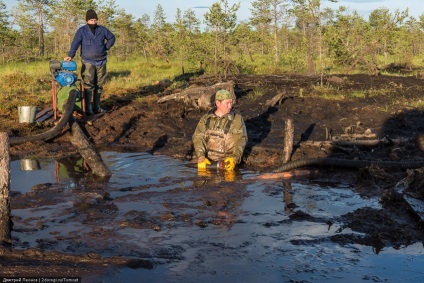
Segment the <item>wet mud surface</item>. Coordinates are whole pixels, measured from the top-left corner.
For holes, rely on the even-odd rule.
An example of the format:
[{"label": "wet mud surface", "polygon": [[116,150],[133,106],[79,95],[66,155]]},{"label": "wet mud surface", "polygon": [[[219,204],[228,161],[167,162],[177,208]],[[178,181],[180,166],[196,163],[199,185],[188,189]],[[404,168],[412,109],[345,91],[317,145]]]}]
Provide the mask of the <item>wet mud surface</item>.
[{"label": "wet mud surface", "polygon": [[[276,76],[240,76],[231,78],[236,85],[237,109],[245,118],[249,139],[241,169],[258,173],[253,177],[191,175],[187,178],[165,177],[154,182],[118,188],[107,180],[99,180],[88,173],[71,189],[49,183],[41,184],[24,193],[13,192],[11,201],[15,235],[12,247],[1,250],[0,275],[78,275],[93,280],[105,270],[128,268],[128,274],[137,269],[157,270],[164,264],[169,264],[178,270],[187,270],[202,279],[215,272],[201,263],[212,261],[218,266],[219,258],[255,262],[269,253],[276,257],[289,254],[293,257],[293,251],[275,250],[273,245],[282,241],[287,235],[278,231],[278,227],[290,227],[289,223],[302,223],[328,229],[330,234],[311,237],[288,237],[291,245],[304,247],[303,251],[318,243],[331,247],[355,247],[362,246],[371,247],[376,255],[383,250],[404,248],[422,242],[423,234],[420,207],[423,196],[423,169],[402,170],[375,165],[348,170],[334,167],[308,167],[308,174],[293,178],[300,184],[285,183],[287,176],[270,175],[271,180],[264,180],[264,175],[281,166],[285,121],[292,118],[295,127],[293,161],[308,158],[341,158],[351,160],[402,161],[424,160],[422,137],[424,133],[424,113],[413,106],[421,101],[424,91],[421,79],[412,77],[350,75],[325,80],[324,85],[338,93],[358,93],[360,97],[346,97],[342,100],[320,98],[319,76],[280,75]],[[198,121],[205,111],[189,103],[174,101],[158,104],[157,100],[169,93],[165,87],[150,93],[144,91],[105,101],[105,107],[112,110],[91,123],[78,121],[99,151],[146,152],[154,156],[168,156],[185,163],[193,162],[191,137]],[[342,211],[338,216],[318,210],[308,211],[307,206],[291,199],[292,193],[309,183],[331,189],[343,187],[342,191],[373,203]],[[27,143],[11,147],[12,158],[16,160],[27,157],[44,158],[74,158],[78,153],[70,143],[68,130],[52,141]],[[259,189],[266,196],[283,203],[281,212],[250,211],[246,201]],[[272,241],[259,244],[252,231],[245,237],[231,238],[230,233],[254,221],[266,228]],[[16,129],[1,129],[12,135],[26,135],[46,131],[50,125],[17,125]],[[347,141],[380,139],[385,141],[374,146],[338,145],[328,142],[329,134]],[[308,267],[304,266],[303,277],[291,274],[297,282],[334,279],[323,274],[330,270],[307,271]],[[209,241],[199,231],[218,228],[226,231],[229,238]],[[284,270],[277,268],[277,275],[270,266],[257,263],[256,267],[265,273],[276,275],[269,282],[277,282]],[[218,82],[210,77],[201,77],[190,81],[189,85],[208,86]],[[187,268],[179,266],[187,257],[188,247],[196,248],[195,258]],[[185,229],[194,235],[183,243],[172,237]],[[335,201],[345,208],[352,207],[351,198],[345,203],[341,194]],[[195,282],[184,277],[176,270],[175,281]],[[135,230],[149,240],[144,242],[131,234]],[[390,277],[364,277],[360,279],[383,281]],[[24,235],[44,235],[39,239],[26,240]],[[267,103],[280,94],[281,98],[272,106]],[[60,231],[71,222],[72,231]],[[24,214],[35,209],[34,218]],[[150,210],[139,209],[145,203]],[[19,210],[22,215],[14,215],[13,210]],[[270,279],[265,274],[255,278]],[[262,184],[260,188],[255,188],[259,179]],[[51,219],[51,208],[57,211]],[[217,253],[216,246],[222,246],[221,252]],[[49,216],[42,216],[44,208]],[[290,274],[282,279],[290,280]],[[268,231],[276,228],[275,234]],[[260,251],[251,253],[257,247]],[[330,258],[333,253],[324,254]]]}]

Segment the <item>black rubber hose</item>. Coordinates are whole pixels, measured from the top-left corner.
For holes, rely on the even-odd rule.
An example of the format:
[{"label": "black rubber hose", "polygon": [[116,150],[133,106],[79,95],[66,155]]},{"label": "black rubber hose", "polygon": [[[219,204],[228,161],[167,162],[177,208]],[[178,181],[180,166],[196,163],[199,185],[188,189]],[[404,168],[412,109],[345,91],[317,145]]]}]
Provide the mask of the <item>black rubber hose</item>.
[{"label": "black rubber hose", "polygon": [[[210,160],[211,164],[207,164],[206,167],[207,170],[222,170],[224,169],[222,161],[211,161]],[[198,163],[190,163],[186,166],[193,168],[198,168]]]},{"label": "black rubber hose", "polygon": [[311,166],[331,166],[345,168],[359,168],[368,166],[373,165],[384,167],[397,167],[401,169],[410,169],[424,167],[424,160],[420,161],[383,161],[361,160],[349,160],[345,159],[325,158],[318,158],[316,159],[305,159],[293,161],[287,163],[274,170],[273,172],[276,173],[288,171],[302,167]]},{"label": "black rubber hose", "polygon": [[79,93],[76,89],[72,89],[69,93],[68,98],[63,105],[64,110],[62,116],[56,125],[52,128],[46,132],[31,136],[21,137],[10,137],[9,142],[10,140],[10,145],[14,145],[40,140],[47,141],[55,137],[60,134],[67,124],[68,123],[74,109],[75,102],[77,97]]},{"label": "black rubber hose", "polygon": [[206,167],[207,169],[212,170],[222,170],[224,169],[224,165],[223,163],[225,162],[221,161],[211,161],[211,164],[207,164]]}]

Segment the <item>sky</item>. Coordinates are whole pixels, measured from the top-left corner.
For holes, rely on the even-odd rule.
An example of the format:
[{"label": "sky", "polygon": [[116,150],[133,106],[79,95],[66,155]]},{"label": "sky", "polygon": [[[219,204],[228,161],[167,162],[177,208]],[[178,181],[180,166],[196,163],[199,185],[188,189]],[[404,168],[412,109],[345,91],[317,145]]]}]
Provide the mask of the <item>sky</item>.
[{"label": "sky", "polygon": [[[164,10],[167,22],[174,22],[178,7],[183,13],[189,9],[195,11],[197,18],[202,21],[204,20],[203,14],[208,12],[208,8],[214,3],[220,0],[147,0],[143,1],[131,0],[115,0],[115,2],[120,8],[124,9],[127,14],[131,14],[136,18],[140,18],[144,13],[153,18],[157,5],[160,4]],[[352,11],[356,11],[363,17],[367,18],[371,11],[380,8],[388,8],[391,12],[395,12],[396,8],[402,11],[409,7],[409,15],[417,18],[424,13],[424,0],[338,0],[338,3],[333,3],[327,0],[321,0],[322,7],[329,7],[335,10],[340,6],[344,6],[349,7]],[[251,2],[255,0],[228,0],[229,6],[240,2],[240,8],[237,13],[237,17],[239,21],[248,20],[250,16]],[[17,4],[18,0],[0,0],[4,2],[9,9]]]}]

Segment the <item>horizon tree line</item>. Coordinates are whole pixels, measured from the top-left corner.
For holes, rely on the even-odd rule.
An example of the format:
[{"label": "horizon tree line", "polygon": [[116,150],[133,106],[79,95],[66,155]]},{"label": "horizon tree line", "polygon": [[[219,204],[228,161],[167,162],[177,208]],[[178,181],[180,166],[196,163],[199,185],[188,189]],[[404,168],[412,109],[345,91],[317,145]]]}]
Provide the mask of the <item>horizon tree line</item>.
[{"label": "horizon tree line", "polygon": [[386,8],[375,9],[366,20],[356,12],[342,6],[335,10],[327,8],[323,9],[320,0],[251,0],[250,18],[245,21],[237,21],[237,13],[241,2],[231,5],[225,0],[220,0],[212,4],[202,19],[198,19],[192,9],[184,11],[177,9],[173,20],[169,21],[162,6],[158,4],[152,16],[144,14],[138,19],[117,6],[115,0],[19,0],[9,13],[5,4],[0,0],[0,62],[5,63],[11,62],[61,58],[66,54],[77,28],[85,23],[85,11],[91,8],[97,11],[101,25],[107,26],[116,36],[116,44],[109,54],[125,61],[129,58],[142,57],[145,61],[160,60],[180,63],[183,74],[188,65],[197,65],[212,73],[225,75],[236,72],[255,73],[255,66],[266,65],[273,68],[293,72],[315,74],[323,74],[333,69],[342,70],[346,72],[359,69],[375,75],[383,64],[391,63],[411,68],[416,64],[422,63],[424,14],[417,19],[408,15],[408,10],[391,12]]}]

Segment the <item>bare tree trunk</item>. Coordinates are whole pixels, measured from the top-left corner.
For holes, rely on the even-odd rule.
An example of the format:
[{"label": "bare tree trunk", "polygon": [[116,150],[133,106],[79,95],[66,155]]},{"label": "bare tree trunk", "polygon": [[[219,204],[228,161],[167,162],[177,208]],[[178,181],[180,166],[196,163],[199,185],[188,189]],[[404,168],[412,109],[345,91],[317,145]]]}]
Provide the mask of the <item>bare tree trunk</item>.
[{"label": "bare tree trunk", "polygon": [[149,64],[149,60],[148,53],[145,47],[143,45],[143,53],[147,64],[148,62]]},{"label": "bare tree trunk", "polygon": [[293,149],[294,129],[293,122],[291,119],[287,119],[285,123],[284,145],[283,154],[283,163],[286,163],[290,161]]},{"label": "bare tree trunk", "polygon": [[42,58],[45,54],[45,50],[44,35],[44,24],[43,20],[42,7],[40,7],[39,10],[38,15],[39,19],[39,54]]},{"label": "bare tree trunk", "polygon": [[11,230],[10,207],[10,168],[9,139],[7,133],[0,133],[0,246],[11,245]]},{"label": "bare tree trunk", "polygon": [[215,40],[214,55],[214,59],[215,75],[219,74],[218,73],[218,30],[216,30],[215,33]]},{"label": "bare tree trunk", "polygon": [[277,64],[278,64],[279,59],[278,40],[278,6],[279,2],[278,1],[274,1],[273,8],[273,30],[274,48],[274,63]]},{"label": "bare tree trunk", "polygon": [[278,27],[276,26],[275,25],[274,30],[274,60],[275,64],[278,64],[279,58],[278,41]]},{"label": "bare tree trunk", "polygon": [[316,68],[315,64],[313,60],[314,54],[314,31],[311,27],[309,30],[308,37],[308,39],[307,56],[308,73],[311,74],[315,74],[316,70]]}]

